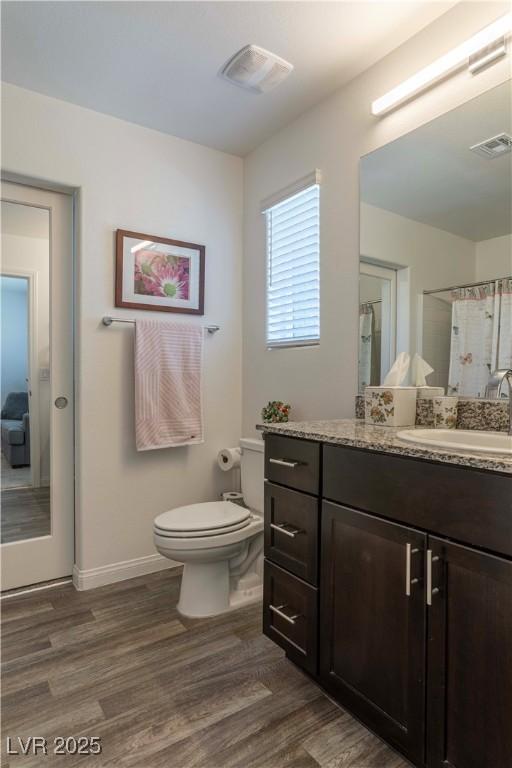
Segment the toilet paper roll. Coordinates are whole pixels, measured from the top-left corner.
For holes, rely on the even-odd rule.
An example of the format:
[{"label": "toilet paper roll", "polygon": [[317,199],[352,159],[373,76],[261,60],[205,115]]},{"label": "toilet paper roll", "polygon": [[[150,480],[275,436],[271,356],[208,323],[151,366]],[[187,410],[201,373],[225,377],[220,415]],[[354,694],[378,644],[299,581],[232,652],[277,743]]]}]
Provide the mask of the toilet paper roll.
[{"label": "toilet paper roll", "polygon": [[244,507],[243,494],[239,492],[229,491],[222,494],[223,501],[228,501],[239,505]]},{"label": "toilet paper roll", "polygon": [[226,448],[219,451],[217,458],[218,465],[224,472],[240,466],[240,459],[241,453],[239,447],[235,447],[233,448]]}]

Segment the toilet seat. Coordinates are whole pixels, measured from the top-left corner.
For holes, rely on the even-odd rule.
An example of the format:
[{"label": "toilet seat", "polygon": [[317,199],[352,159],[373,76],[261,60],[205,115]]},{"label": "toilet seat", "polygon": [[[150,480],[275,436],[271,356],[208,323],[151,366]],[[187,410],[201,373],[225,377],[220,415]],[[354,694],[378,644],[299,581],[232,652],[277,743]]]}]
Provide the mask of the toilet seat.
[{"label": "toilet seat", "polygon": [[231,532],[235,532],[246,527],[251,521],[247,520],[235,525],[212,529],[207,529],[199,531],[172,531],[154,526],[154,533],[164,537],[174,538],[193,539],[201,537],[212,537]]},{"label": "toilet seat", "polygon": [[240,530],[249,524],[251,517],[251,510],[229,502],[207,502],[179,507],[163,513],[154,520],[154,532],[160,536],[174,538],[190,538],[219,535]]},{"label": "toilet seat", "polygon": [[[163,531],[155,527],[153,531],[153,537],[157,550],[163,554],[170,551],[177,552],[199,553],[204,550],[213,551],[220,551],[233,544],[237,544],[263,532],[263,518],[251,513],[247,523],[237,530],[229,531],[222,529],[217,529],[213,535],[204,535],[200,532],[190,537],[182,534],[177,536],[169,531]],[[174,558],[170,555],[165,555],[179,561],[179,557]]]}]

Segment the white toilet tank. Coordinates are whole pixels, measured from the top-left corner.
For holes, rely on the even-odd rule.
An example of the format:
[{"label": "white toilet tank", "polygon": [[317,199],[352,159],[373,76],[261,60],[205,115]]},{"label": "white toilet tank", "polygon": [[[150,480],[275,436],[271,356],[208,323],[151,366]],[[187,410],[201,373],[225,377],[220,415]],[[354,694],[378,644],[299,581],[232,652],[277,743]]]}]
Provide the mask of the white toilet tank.
[{"label": "white toilet tank", "polygon": [[263,440],[251,438],[242,438],[240,441],[241,455],[241,488],[246,506],[261,515],[263,514],[264,498],[264,445]]}]

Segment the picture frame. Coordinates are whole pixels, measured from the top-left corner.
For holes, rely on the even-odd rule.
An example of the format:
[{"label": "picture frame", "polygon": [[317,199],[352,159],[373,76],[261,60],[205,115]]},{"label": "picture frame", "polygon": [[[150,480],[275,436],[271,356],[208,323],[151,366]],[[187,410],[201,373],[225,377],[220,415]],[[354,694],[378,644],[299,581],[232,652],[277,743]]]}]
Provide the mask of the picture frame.
[{"label": "picture frame", "polygon": [[134,309],[204,315],[205,251],[205,246],[128,230],[117,229],[116,237],[115,307]]}]

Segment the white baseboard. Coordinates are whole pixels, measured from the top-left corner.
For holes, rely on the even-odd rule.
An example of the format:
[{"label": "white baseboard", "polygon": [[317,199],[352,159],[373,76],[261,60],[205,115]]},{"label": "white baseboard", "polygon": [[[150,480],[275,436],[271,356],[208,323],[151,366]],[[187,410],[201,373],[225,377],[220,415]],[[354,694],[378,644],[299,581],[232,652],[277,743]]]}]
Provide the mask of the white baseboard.
[{"label": "white baseboard", "polygon": [[156,553],[143,557],[110,564],[91,569],[81,570],[75,564],[73,568],[73,584],[77,590],[82,591],[114,583],[169,568],[178,567],[182,565]]}]

